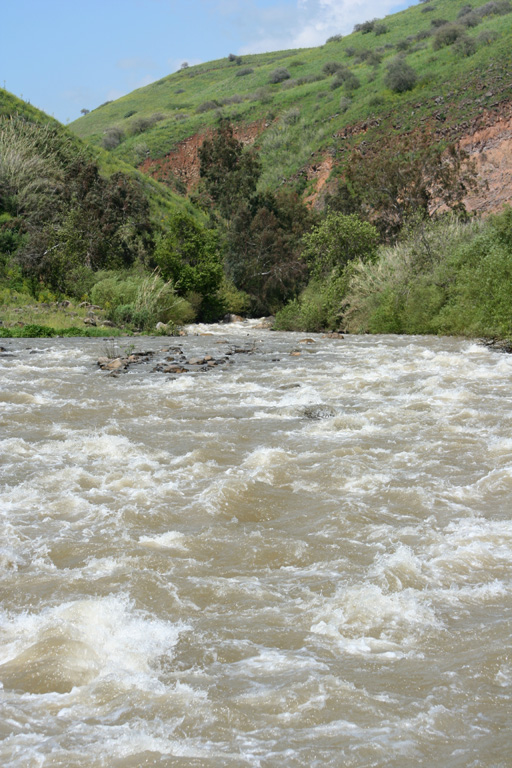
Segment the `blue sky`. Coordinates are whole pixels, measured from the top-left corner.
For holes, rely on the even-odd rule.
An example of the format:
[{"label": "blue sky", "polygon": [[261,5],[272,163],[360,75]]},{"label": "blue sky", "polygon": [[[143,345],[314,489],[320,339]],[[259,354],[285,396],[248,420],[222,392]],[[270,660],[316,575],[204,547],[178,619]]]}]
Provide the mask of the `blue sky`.
[{"label": "blue sky", "polygon": [[416,3],[392,0],[222,0],[74,0],[5,0],[0,13],[0,85],[64,122],[77,119],[82,108],[92,109],[107,100],[116,98],[177,70],[184,61],[194,64],[226,56],[230,53],[239,54],[320,45],[333,33],[349,34],[355,24],[370,18],[381,17]]}]

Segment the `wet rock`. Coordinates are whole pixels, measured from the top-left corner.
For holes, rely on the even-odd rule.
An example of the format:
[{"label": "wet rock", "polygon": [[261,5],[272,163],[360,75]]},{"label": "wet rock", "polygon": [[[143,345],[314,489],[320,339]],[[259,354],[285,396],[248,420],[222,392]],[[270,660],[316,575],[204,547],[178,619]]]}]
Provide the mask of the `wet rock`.
[{"label": "wet rock", "polygon": [[342,339],[344,338],[344,336],[341,332],[335,331],[333,332],[329,332],[325,334],[323,334],[323,338]]},{"label": "wet rock", "polygon": [[300,340],[299,343],[304,344],[313,344],[315,343],[314,339],[308,338],[307,338]]},{"label": "wet rock", "polygon": [[259,324],[255,326],[254,327],[258,329],[272,329],[275,322],[275,317],[273,316],[267,316],[269,317],[262,318]]},{"label": "wet rock", "polygon": [[317,420],[330,419],[336,417],[336,412],[335,408],[329,405],[323,404],[316,404],[314,405],[305,406],[302,411],[303,415],[307,418],[313,420]]},{"label": "wet rock", "polygon": [[223,319],[223,323],[227,324],[237,322],[243,322],[244,318],[238,315],[231,313],[229,313],[225,315]]},{"label": "wet rock", "polygon": [[163,373],[167,373],[180,374],[189,372],[188,369],[178,365],[171,365],[162,368]]},{"label": "wet rock", "polygon": [[102,366],[106,370],[112,371],[113,370],[118,370],[125,367],[125,361],[121,358],[115,358],[117,359],[110,360]]}]

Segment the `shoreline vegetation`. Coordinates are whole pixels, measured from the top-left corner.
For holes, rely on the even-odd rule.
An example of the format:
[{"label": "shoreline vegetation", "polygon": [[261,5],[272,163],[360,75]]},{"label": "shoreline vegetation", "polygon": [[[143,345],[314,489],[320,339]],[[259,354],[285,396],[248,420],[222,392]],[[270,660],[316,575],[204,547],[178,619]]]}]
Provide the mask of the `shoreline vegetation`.
[{"label": "shoreline vegetation", "polygon": [[[303,259],[311,258],[309,265],[310,279],[300,293],[276,312],[272,330],[308,332],[336,331],[345,333],[454,335],[500,341],[499,347],[508,349],[512,329],[512,207],[505,207],[503,212],[484,219],[476,218],[462,220],[451,214],[432,220],[419,219],[408,222],[395,244],[379,244],[375,229],[353,216],[334,214],[303,239]],[[158,274],[142,276],[132,273],[101,273],[91,293],[101,304],[56,297],[44,288],[39,301],[28,294],[4,287],[0,293],[0,338],[128,336],[133,335],[179,335],[184,324],[193,322],[195,318],[189,302],[177,296]],[[251,316],[235,301],[236,316]],[[340,253],[344,235],[349,239],[345,258]],[[211,321],[222,321],[223,317],[213,317]],[[333,242],[327,241],[335,229]],[[121,304],[131,297],[132,304]],[[145,300],[140,299],[141,285]]]},{"label": "shoreline vegetation", "polygon": [[[219,322],[228,314],[253,318],[274,316],[274,330],[305,332],[431,334],[512,340],[512,207],[484,217],[468,213],[472,193],[493,200],[491,160],[481,173],[460,140],[473,134],[485,114],[510,115],[512,86],[505,75],[512,21],[512,0],[470,4],[457,0],[426,0],[397,14],[357,25],[350,36],[333,35],[319,48],[246,57],[255,67],[239,67],[243,59],[230,54],[225,60],[188,68],[84,115],[70,130],[0,88],[0,338],[57,336],[178,335],[185,324]],[[182,179],[170,173],[151,178],[152,164],[176,153],[174,129],[193,131],[179,140],[193,139]],[[253,78],[252,98],[230,91]],[[160,111],[144,116],[149,104],[156,95],[164,100]],[[211,88],[227,93],[225,98],[198,102]],[[325,165],[327,175],[320,191],[314,174]],[[511,199],[506,184],[498,201]],[[300,137],[310,142],[299,151]]]}]

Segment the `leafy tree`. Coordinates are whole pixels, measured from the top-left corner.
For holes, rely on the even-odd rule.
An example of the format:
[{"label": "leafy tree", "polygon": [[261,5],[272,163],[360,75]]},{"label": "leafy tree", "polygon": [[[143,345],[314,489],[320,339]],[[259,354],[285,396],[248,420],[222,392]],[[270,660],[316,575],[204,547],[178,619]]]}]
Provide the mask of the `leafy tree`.
[{"label": "leafy tree", "polygon": [[178,295],[186,297],[194,293],[200,296],[199,319],[208,319],[213,309],[212,299],[222,283],[223,269],[220,254],[218,232],[201,226],[194,218],[185,212],[180,211],[175,213],[169,218],[166,232],[159,241],[155,250],[154,258],[164,278],[172,281]]},{"label": "leafy tree", "polygon": [[199,150],[200,175],[203,180],[205,189],[211,200],[217,205],[222,216],[228,218],[238,206],[241,200],[247,199],[254,194],[261,172],[261,163],[255,153],[245,150],[243,144],[235,138],[231,124],[223,120],[211,139],[206,139]]},{"label": "leafy tree", "polygon": [[364,155],[360,150],[354,150],[345,167],[344,180],[337,193],[328,202],[329,208],[346,213],[356,213],[375,224],[383,237],[388,240],[394,239],[407,219],[419,213],[427,218],[443,207],[465,214],[463,200],[469,189],[476,187],[476,171],[466,152],[455,145],[433,146],[427,133],[404,137],[400,146],[396,146],[390,141],[385,145],[369,147]]},{"label": "leafy tree", "polygon": [[310,265],[316,278],[328,275],[334,271],[339,274],[349,261],[356,258],[365,259],[371,259],[375,255],[379,239],[379,235],[377,229],[367,221],[363,221],[355,214],[348,215],[337,212],[329,212],[321,223],[303,237],[303,255]]},{"label": "leafy tree", "polygon": [[300,257],[302,235],[308,230],[314,221],[315,216],[296,193],[281,191],[274,196],[270,193],[256,196],[251,201],[242,201],[226,230],[226,266],[235,286],[250,294],[254,313],[273,313],[286,301],[296,295],[303,286],[307,275],[306,264]]}]

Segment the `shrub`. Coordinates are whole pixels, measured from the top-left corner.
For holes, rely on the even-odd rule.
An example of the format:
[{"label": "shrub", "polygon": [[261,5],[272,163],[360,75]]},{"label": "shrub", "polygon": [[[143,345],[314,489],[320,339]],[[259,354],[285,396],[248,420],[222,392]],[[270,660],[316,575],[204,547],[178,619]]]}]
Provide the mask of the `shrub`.
[{"label": "shrub", "polygon": [[347,215],[337,212],[332,212],[327,214],[323,221],[310,232],[303,237],[303,255],[309,263],[313,274],[318,278],[327,276],[332,273],[340,274],[340,270],[351,260],[355,258],[370,259],[375,255],[379,237],[377,231],[373,225],[360,219],[354,214]]},{"label": "shrub", "polygon": [[102,142],[103,148],[109,150],[115,149],[120,143],[124,137],[124,132],[118,126],[113,126],[108,128],[104,135]]},{"label": "shrub", "polygon": [[349,97],[344,95],[340,99],[339,106],[340,112],[344,113],[348,110],[352,103],[352,101]]},{"label": "shrub", "polygon": [[298,122],[300,118],[300,109],[297,107],[293,107],[288,110],[282,115],[282,120],[285,125],[292,125]]},{"label": "shrub", "polygon": [[223,98],[221,101],[221,105],[226,105],[242,103],[243,101],[243,97],[239,94],[235,94],[232,96]]},{"label": "shrub", "polygon": [[398,56],[390,62],[387,68],[387,73],[385,79],[386,86],[396,93],[402,93],[412,89],[415,85],[417,81],[417,75],[414,69],[407,63],[403,57]]},{"label": "shrub", "polygon": [[378,23],[374,25],[374,32],[376,36],[379,36],[387,33],[388,31],[388,27],[383,23]]},{"label": "shrub", "polygon": [[512,5],[509,0],[491,0],[491,1],[476,9],[475,12],[482,17],[490,15],[504,15],[510,13],[512,10]]},{"label": "shrub", "polygon": [[235,55],[231,53],[228,56],[228,61],[233,62],[234,62],[238,65],[240,65],[242,62],[242,57],[240,56]]},{"label": "shrub", "polygon": [[199,114],[216,109],[220,106],[218,101],[211,100],[201,103],[197,108],[195,112]]},{"label": "shrub", "polygon": [[473,28],[479,25],[481,21],[481,17],[478,16],[478,14],[472,12],[464,15],[460,20],[460,23],[464,26],[468,28]]},{"label": "shrub", "polygon": [[478,46],[479,45],[488,45],[495,41],[499,36],[497,32],[493,30],[486,30],[479,33],[475,39]]},{"label": "shrub", "polygon": [[269,89],[265,87],[260,87],[253,93],[248,95],[249,101],[258,101],[264,104],[269,104],[272,100],[272,95]]},{"label": "shrub", "polygon": [[378,20],[376,19],[366,21],[361,24],[356,24],[354,27],[353,32],[360,32],[363,34],[367,34],[373,31],[374,27]]},{"label": "shrub", "polygon": [[327,43],[340,42],[342,39],[342,35],[340,34],[336,34],[331,36],[326,40],[326,45]]},{"label": "shrub", "polygon": [[286,68],[282,67],[278,67],[273,70],[269,77],[269,83],[276,84],[282,82],[290,78],[290,73]]},{"label": "shrub", "polygon": [[366,63],[369,65],[376,67],[381,63],[382,57],[377,51],[368,49],[360,52],[357,57],[357,61]]},{"label": "shrub", "polygon": [[242,77],[253,73],[254,69],[251,67],[242,67],[235,72],[236,77]]},{"label": "shrub", "polygon": [[344,76],[343,81],[343,85],[346,91],[350,93],[359,88],[361,84],[359,79],[352,71],[348,71],[346,75]]},{"label": "shrub", "polygon": [[477,48],[477,44],[474,38],[470,37],[467,35],[463,35],[457,39],[453,47],[454,52],[459,56],[468,57],[472,55],[476,52]]},{"label": "shrub", "polygon": [[130,117],[136,114],[137,110],[129,110],[124,116],[125,119]]},{"label": "shrub", "polygon": [[437,18],[431,20],[431,26],[434,28],[438,28],[443,26],[449,23],[446,19]]},{"label": "shrub", "polygon": [[160,121],[165,119],[165,116],[161,113],[157,112],[147,117],[141,117],[132,122],[130,127],[132,135],[136,135],[146,131],[150,128],[156,123]]},{"label": "shrub", "polygon": [[332,75],[338,72],[338,71],[346,69],[345,65],[341,63],[336,61],[331,61],[333,62],[328,62],[323,65],[322,70],[326,75]]},{"label": "shrub", "polygon": [[151,275],[144,275],[113,273],[103,273],[104,277],[94,286],[91,292],[92,301],[105,309],[109,318],[117,323],[129,323],[140,329],[148,331],[153,329],[157,322],[171,323],[179,325],[189,321],[194,317],[190,305],[183,299],[176,296],[171,282],[165,282],[156,272]]},{"label": "shrub", "polygon": [[464,29],[461,25],[453,23],[454,24],[446,24],[439,28],[436,33],[433,42],[433,46],[434,50],[438,50],[442,48],[453,44],[458,39],[464,35]]}]

